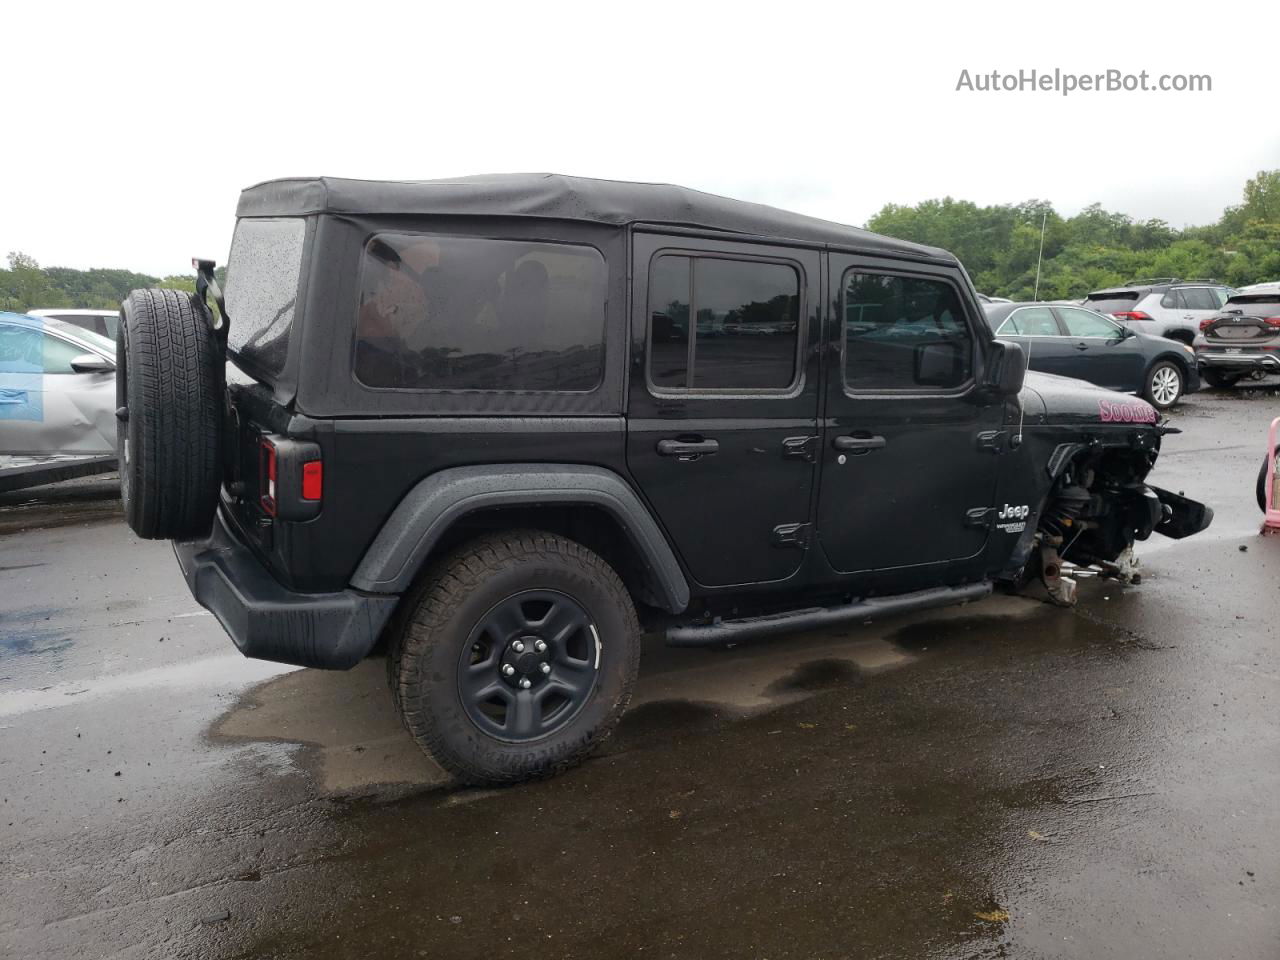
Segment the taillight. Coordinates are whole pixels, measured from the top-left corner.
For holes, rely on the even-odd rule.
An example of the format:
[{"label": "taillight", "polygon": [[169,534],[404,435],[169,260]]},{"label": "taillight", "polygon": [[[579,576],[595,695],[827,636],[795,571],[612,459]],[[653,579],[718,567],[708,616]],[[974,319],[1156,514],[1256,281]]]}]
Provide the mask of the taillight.
[{"label": "taillight", "polygon": [[1199,328],[1201,332],[1205,332],[1209,326],[1213,323],[1216,318],[1210,317],[1200,321]]},{"label": "taillight", "polygon": [[303,464],[301,482],[301,496],[303,500],[312,501],[318,501],[322,499],[323,487],[322,461],[311,461]]},{"label": "taillight", "polygon": [[259,501],[261,507],[264,513],[273,517],[277,515],[277,451],[274,444],[264,437],[260,443],[260,467],[259,474],[261,487]]},{"label": "taillight", "polygon": [[1124,311],[1112,313],[1112,316],[1119,320],[1124,321],[1128,320],[1135,321],[1148,321],[1152,319],[1149,315],[1141,311]]},{"label": "taillight", "polygon": [[1262,318],[1263,322],[1269,326],[1280,327],[1280,316],[1272,316],[1270,317]]}]

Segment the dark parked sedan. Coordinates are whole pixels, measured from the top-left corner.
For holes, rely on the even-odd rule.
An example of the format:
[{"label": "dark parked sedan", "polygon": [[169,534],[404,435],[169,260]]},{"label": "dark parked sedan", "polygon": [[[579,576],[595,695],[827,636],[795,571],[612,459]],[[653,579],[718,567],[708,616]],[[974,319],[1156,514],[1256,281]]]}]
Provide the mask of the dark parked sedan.
[{"label": "dark parked sedan", "polygon": [[1184,393],[1200,389],[1197,365],[1191,348],[1177,341],[1136,332],[1103,315],[1081,307],[1041,303],[1008,303],[984,305],[987,320],[999,338],[1019,342],[1028,358],[1029,369],[1077,378],[1111,389],[1139,394],[1160,410],[1173,406]]}]

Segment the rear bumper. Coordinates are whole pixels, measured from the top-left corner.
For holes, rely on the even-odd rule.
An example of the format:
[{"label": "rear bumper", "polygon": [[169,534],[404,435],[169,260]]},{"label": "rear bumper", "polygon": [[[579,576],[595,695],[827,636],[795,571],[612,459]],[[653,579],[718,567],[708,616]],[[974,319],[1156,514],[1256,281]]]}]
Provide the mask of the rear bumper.
[{"label": "rear bumper", "polygon": [[1209,369],[1240,372],[1249,372],[1260,370],[1270,373],[1280,373],[1280,356],[1269,352],[1260,352],[1229,354],[1201,352],[1197,354],[1197,362],[1200,370]]},{"label": "rear bumper", "polygon": [[220,508],[208,538],[173,542],[175,555],[196,601],[215,615],[244,656],[303,666],[347,670],[369,654],[394,609],[398,597],[363,593],[352,590],[318,594],[293,592],[280,584],[226,523]]}]

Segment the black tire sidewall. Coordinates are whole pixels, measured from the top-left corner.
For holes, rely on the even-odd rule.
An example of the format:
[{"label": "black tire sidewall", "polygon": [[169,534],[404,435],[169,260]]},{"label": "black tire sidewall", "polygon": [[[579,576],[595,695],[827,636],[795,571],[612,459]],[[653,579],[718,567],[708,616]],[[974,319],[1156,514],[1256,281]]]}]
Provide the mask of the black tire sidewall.
[{"label": "black tire sidewall", "polygon": [[[629,601],[619,581],[609,582],[589,566],[560,555],[501,562],[482,582],[449,608],[443,623],[438,622],[429,643],[399,652],[396,672],[417,677],[417,682],[400,686],[402,716],[411,730],[446,769],[468,782],[505,782],[550,774],[576,761],[612,728],[630,694],[639,654],[639,633]],[[495,604],[528,589],[560,591],[583,606],[600,637],[600,664],[591,698],[567,724],[539,740],[511,743],[499,740],[482,731],[468,716],[459,696],[457,674],[462,653],[475,626]],[[415,729],[415,712],[426,722],[426,730]],[[417,666],[403,662],[412,655],[426,658]],[[421,602],[433,602],[430,590]]]},{"label": "black tire sidewall", "polygon": [[[1186,381],[1187,377],[1184,371],[1175,361],[1167,360],[1162,360],[1155,363],[1148,371],[1145,383],[1144,396],[1152,405],[1161,410],[1168,409],[1176,405],[1185,393]],[[1179,387],[1177,395],[1169,403],[1163,404],[1157,402],[1152,388],[1154,379],[1157,372],[1166,367],[1173,369],[1179,380]]]}]

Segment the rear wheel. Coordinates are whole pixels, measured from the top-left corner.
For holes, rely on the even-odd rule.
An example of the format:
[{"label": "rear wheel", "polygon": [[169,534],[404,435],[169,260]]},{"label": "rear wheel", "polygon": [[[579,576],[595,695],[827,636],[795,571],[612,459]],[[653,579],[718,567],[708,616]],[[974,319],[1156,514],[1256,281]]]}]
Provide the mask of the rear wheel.
[{"label": "rear wheel", "polygon": [[496,784],[549,775],[579,762],[612,731],[626,706],[638,670],[640,632],[633,604],[616,572],[598,556],[576,542],[536,530],[492,535],[468,544],[434,568],[424,580],[403,627],[393,640],[387,669],[397,709],[413,738],[443,767],[464,782]]},{"label": "rear wheel", "polygon": [[1204,369],[1202,375],[1208,384],[1216,388],[1228,388],[1233,386],[1241,379],[1243,375],[1239,373],[1232,373],[1217,371],[1210,369]]},{"label": "rear wheel", "polygon": [[216,508],[221,477],[220,456],[224,379],[222,356],[202,308],[191,294],[170,290],[133,290],[122,305],[122,320],[117,331],[117,416],[122,420],[117,431],[117,453],[125,518],[136,534],[147,539],[180,539],[208,533]]},{"label": "rear wheel", "polygon": [[[1266,485],[1268,458],[1264,457],[1259,470],[1256,483],[1256,498],[1260,510],[1266,512]],[[1280,460],[1280,446],[1275,451],[1278,460]]]},{"label": "rear wheel", "polygon": [[1185,379],[1182,369],[1176,362],[1166,360],[1157,362],[1148,372],[1143,396],[1158,409],[1167,409],[1173,406],[1181,397],[1184,389]]}]

